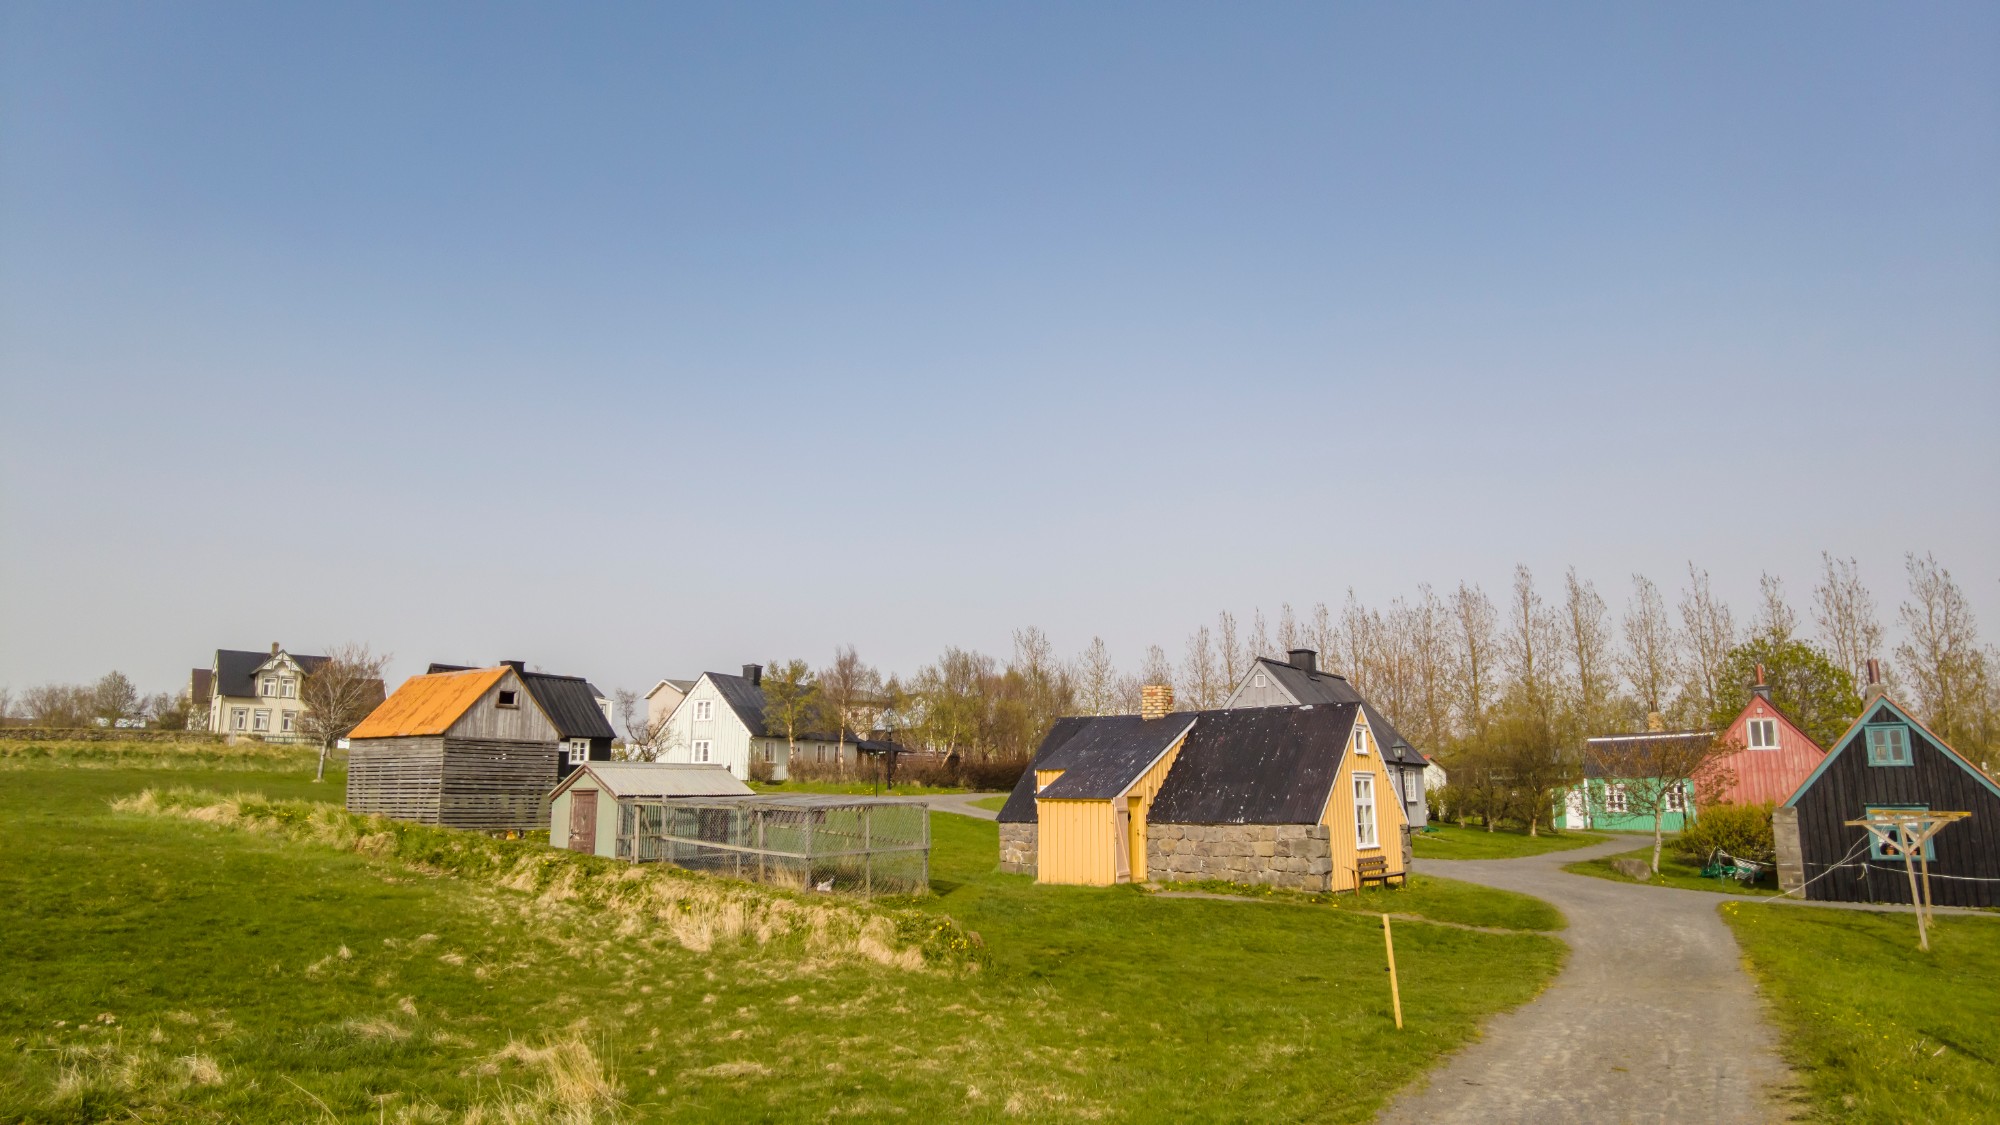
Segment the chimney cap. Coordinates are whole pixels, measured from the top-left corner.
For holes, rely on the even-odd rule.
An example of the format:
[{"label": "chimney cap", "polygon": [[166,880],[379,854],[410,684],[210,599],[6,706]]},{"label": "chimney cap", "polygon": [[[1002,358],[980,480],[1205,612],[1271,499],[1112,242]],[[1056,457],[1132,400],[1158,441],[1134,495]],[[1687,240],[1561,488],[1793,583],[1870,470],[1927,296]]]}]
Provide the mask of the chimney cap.
[{"label": "chimney cap", "polygon": [[514,670],[515,672],[524,674],[526,670],[524,661],[518,660],[502,660],[500,664]]},{"label": "chimney cap", "polygon": [[1309,674],[1316,673],[1316,650],[1309,648],[1293,648],[1288,651],[1289,662],[1294,667]]},{"label": "chimney cap", "polygon": [[742,666],[742,678],[749,681],[754,686],[761,686],[761,675],[764,667],[759,664],[747,663]]}]

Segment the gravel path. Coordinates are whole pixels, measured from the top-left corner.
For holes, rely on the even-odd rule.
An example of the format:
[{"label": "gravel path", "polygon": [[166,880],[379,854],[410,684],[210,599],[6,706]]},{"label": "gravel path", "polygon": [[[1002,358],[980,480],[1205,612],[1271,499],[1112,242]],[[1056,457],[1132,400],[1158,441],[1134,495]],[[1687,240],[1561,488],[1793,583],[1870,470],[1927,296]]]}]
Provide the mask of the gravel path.
[{"label": "gravel path", "polygon": [[989,821],[997,820],[997,811],[975,807],[969,802],[996,796],[1006,796],[1002,793],[980,792],[918,796],[890,796],[885,799],[901,802],[927,805],[931,810],[952,813]]},{"label": "gravel path", "polygon": [[1716,912],[1724,896],[1565,874],[1561,865],[1631,850],[1630,841],[1617,840],[1590,847],[1513,860],[1419,861],[1420,871],[1530,894],[1556,905],[1568,918],[1569,962],[1547,991],[1526,1006],[1493,1019],[1480,1038],[1393,1102],[1379,1120],[1389,1123],[1638,1122],[1762,1122],[1788,1119],[1780,1099],[1790,1079],[1733,936]]}]

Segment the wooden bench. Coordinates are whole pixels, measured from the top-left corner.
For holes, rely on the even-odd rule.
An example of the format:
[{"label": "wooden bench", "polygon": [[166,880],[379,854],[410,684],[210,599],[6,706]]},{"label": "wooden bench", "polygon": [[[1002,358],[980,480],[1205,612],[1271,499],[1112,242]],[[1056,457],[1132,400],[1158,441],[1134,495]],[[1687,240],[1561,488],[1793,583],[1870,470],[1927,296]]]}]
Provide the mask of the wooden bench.
[{"label": "wooden bench", "polygon": [[1391,873],[1387,869],[1387,861],[1385,856],[1378,855],[1359,858],[1356,864],[1357,889],[1365,887],[1371,882],[1378,882],[1387,887],[1391,879],[1402,881],[1406,878],[1402,872]]}]

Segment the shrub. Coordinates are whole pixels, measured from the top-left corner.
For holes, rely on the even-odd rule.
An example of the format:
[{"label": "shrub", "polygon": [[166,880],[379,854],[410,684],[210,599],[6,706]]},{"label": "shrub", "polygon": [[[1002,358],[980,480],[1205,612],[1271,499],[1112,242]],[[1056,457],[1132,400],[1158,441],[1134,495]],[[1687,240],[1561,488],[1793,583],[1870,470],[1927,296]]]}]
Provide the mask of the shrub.
[{"label": "shrub", "polygon": [[1773,804],[1719,805],[1700,810],[1697,820],[1682,831],[1673,841],[1673,850],[1689,863],[1703,863],[1718,848],[1732,856],[1768,864],[1775,861],[1775,846],[1772,823]]}]

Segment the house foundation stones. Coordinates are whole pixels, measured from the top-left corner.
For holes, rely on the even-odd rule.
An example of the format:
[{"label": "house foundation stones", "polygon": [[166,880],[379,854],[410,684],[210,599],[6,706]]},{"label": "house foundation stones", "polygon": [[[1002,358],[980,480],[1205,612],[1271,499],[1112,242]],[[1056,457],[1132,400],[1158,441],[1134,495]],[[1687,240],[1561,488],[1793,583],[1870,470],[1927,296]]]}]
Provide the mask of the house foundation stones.
[{"label": "house foundation stones", "polygon": [[999,826],[1000,870],[1006,873],[1036,875],[1038,854],[1038,825],[1034,823],[1022,823],[1003,822]]},{"label": "house foundation stones", "polygon": [[1332,868],[1330,830],[1324,825],[1287,824],[1207,825],[1150,824],[1147,831],[1147,870],[1154,881],[1183,882],[1211,879],[1308,891],[1330,890]]}]

